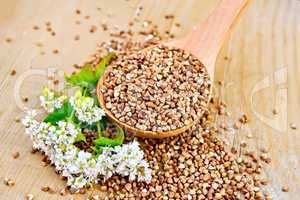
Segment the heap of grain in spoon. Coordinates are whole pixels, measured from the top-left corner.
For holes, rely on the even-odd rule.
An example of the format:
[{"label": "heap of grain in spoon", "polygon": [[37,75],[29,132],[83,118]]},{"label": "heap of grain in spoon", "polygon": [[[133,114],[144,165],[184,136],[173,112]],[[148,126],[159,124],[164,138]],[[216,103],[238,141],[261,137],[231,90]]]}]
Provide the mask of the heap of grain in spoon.
[{"label": "heap of grain in spoon", "polygon": [[205,67],[195,56],[183,50],[162,45],[158,45],[153,47],[144,49],[130,54],[122,54],[118,56],[117,60],[113,62],[107,75],[104,80],[104,85],[100,89],[104,97],[105,105],[118,120],[138,129],[148,131],[163,132],[178,129],[190,124],[194,121],[199,119],[206,107],[210,94],[211,82]]}]

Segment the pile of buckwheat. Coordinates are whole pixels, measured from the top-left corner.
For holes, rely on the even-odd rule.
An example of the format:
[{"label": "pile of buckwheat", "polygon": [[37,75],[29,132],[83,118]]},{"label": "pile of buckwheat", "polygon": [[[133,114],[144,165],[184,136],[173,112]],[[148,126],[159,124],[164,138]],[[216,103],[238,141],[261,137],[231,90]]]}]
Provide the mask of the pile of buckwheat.
[{"label": "pile of buckwheat", "polygon": [[150,166],[153,170],[153,177],[150,184],[134,182],[128,182],[126,179],[116,176],[109,180],[101,187],[107,192],[109,197],[113,199],[189,199],[240,199],[243,197],[246,199],[261,199],[263,196],[260,190],[259,186],[265,182],[258,177],[262,168],[261,164],[250,159],[242,159],[225,150],[222,141],[216,137],[215,129],[209,127],[211,122],[206,119],[210,117],[209,113],[206,113],[204,118],[201,119],[201,123],[179,136],[161,140],[145,139],[147,140],[140,140]]},{"label": "pile of buckwheat", "polygon": [[[265,185],[269,182],[260,176],[264,161],[259,159],[253,152],[238,156],[236,151],[228,151],[221,139],[218,138],[218,132],[214,120],[214,115],[223,113],[218,111],[221,105],[209,104],[209,110],[205,111],[198,124],[194,126],[189,130],[178,136],[161,140],[149,139],[138,139],[152,170],[152,183],[129,182],[126,178],[115,176],[99,185],[104,197],[111,199],[221,199],[271,199],[270,194],[261,190],[261,185]],[[119,56],[113,64],[113,69],[106,81],[107,85],[103,90],[108,107],[121,121],[125,121],[138,128],[146,130],[169,130],[182,126],[185,122],[173,120],[179,124],[174,124],[171,116],[152,123],[148,116],[162,116],[161,114],[173,108],[186,111],[181,119],[188,119],[192,117],[206,100],[210,83],[205,70],[197,60],[192,67],[179,62],[179,67],[169,66],[160,60],[160,64],[142,66],[136,63],[140,58],[136,59],[135,56],[151,56],[153,52],[163,57],[160,51],[164,54],[166,49],[162,46],[146,51],[139,51],[145,48],[158,44],[163,38],[169,39],[171,34],[163,35],[159,34],[155,26],[150,26],[148,31],[139,32],[143,39],[137,41],[133,39],[135,33],[123,31],[113,34],[117,39],[99,44],[97,53],[90,58],[89,63],[97,63],[103,54],[108,51],[115,51]],[[196,92],[199,96],[198,102],[192,104],[193,97],[189,95],[188,90]],[[162,102],[157,98],[180,94],[178,99],[172,97]],[[132,117],[134,114],[133,109],[140,104],[139,111],[141,116]],[[172,55],[186,53],[176,49],[171,49]],[[190,86],[197,82],[196,77],[202,77],[198,86]],[[182,70],[176,79],[174,69]],[[132,77],[138,77],[144,80],[137,83]],[[165,92],[161,87],[166,82],[168,88]],[[162,72],[162,76],[158,79],[156,69]],[[92,195],[89,199],[100,199],[98,195]],[[137,98],[138,103],[132,106],[133,98]],[[153,105],[147,105],[150,100],[154,100]],[[175,80],[173,86],[169,76]],[[167,68],[166,77],[162,71]],[[192,60],[194,59],[191,55],[185,54]],[[183,97],[192,97],[189,101]],[[181,101],[188,104],[181,106]],[[162,84],[156,84],[162,80]],[[126,87],[121,84],[127,83]],[[164,63],[164,67],[159,65]],[[130,120],[132,118],[137,121]]]}]

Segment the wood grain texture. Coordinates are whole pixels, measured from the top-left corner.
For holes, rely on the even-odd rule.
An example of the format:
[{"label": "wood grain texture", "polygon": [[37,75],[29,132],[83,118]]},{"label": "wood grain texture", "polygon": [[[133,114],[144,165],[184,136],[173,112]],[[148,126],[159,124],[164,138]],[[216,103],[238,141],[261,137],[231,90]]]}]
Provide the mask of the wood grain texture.
[{"label": "wood grain texture", "polygon": [[[170,30],[178,36],[182,36],[193,26],[204,20],[219,1],[215,0],[191,0],[187,1],[177,0],[149,0],[145,1],[133,0],[128,1],[118,0],[84,1],[76,0],[70,1],[48,0],[0,0],[0,115],[0,199],[6,200],[23,199],[26,193],[33,193],[37,199],[47,200],[70,199],[70,196],[64,197],[42,193],[39,189],[47,184],[55,189],[61,189],[66,184],[54,172],[51,167],[42,167],[40,154],[30,155],[31,143],[20,124],[13,121],[24,114],[14,96],[15,86],[21,82],[20,96],[26,96],[30,97],[26,106],[30,107],[38,104],[37,97],[43,84],[48,83],[44,71],[49,67],[54,67],[60,70],[71,71],[71,64],[83,62],[96,48],[96,42],[103,41],[108,38],[108,34],[99,30],[93,34],[89,33],[90,26],[106,21],[111,25],[117,24],[121,27],[126,27],[128,21],[134,17],[137,6],[144,5],[141,15],[141,19],[149,19],[158,24],[161,30]],[[300,80],[300,0],[254,0],[236,25],[222,49],[216,62],[215,80],[224,80],[224,86],[215,89],[227,104],[233,120],[237,119],[243,112],[250,116],[250,123],[244,126],[240,132],[232,134],[228,133],[224,134],[230,145],[238,146],[241,141],[246,141],[253,150],[259,152],[260,148],[265,147],[269,150],[272,157],[272,164],[264,167],[264,175],[270,179],[271,183],[266,189],[270,191],[274,200],[298,199],[300,188],[300,92],[299,88]],[[50,21],[56,33],[55,38],[45,31],[45,21]],[[5,177],[16,179],[16,185],[10,188],[1,183]],[[164,14],[175,14],[175,20],[163,20]],[[11,154],[17,150],[21,154],[19,159],[14,160]],[[287,185],[291,188],[289,193],[281,192],[282,185]],[[297,130],[290,129],[289,123],[295,123],[299,126]],[[87,195],[75,195],[74,199],[86,199]],[[74,13],[77,8],[81,9],[82,13],[79,17]],[[12,69],[16,69],[17,73],[14,77],[9,75]],[[36,32],[32,29],[33,25],[38,25],[41,29]],[[173,25],[177,21],[182,23],[182,29]],[[8,44],[4,39],[11,36],[12,42]],[[80,40],[76,42],[74,38],[76,34],[80,34]],[[41,47],[35,46],[36,42],[41,42],[45,45]],[[59,54],[53,54],[52,49],[59,49]],[[25,76],[27,71],[36,73],[30,76]],[[279,110],[277,115],[272,114],[273,109]],[[80,20],[81,25],[76,25],[74,20]],[[246,138],[249,133],[253,135],[252,139]],[[91,16],[89,20],[83,18],[87,15]],[[40,55],[40,51],[45,51],[46,55]],[[62,80],[58,73],[55,77]],[[226,121],[220,117],[219,122]],[[22,77],[27,77],[22,81]],[[100,12],[97,7],[101,8]]]}]

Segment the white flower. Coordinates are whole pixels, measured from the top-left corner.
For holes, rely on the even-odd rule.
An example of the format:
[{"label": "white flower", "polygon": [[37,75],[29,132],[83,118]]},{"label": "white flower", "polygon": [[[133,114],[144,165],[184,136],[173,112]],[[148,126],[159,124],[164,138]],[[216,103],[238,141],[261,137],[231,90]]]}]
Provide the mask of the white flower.
[{"label": "white flower", "polygon": [[59,128],[62,132],[64,132],[63,134],[72,138],[75,139],[77,135],[80,131],[80,129],[76,127],[76,125],[75,124],[63,121],[60,121],[57,123]]},{"label": "white flower", "polygon": [[84,177],[84,176],[82,173],[80,176],[76,177],[72,176],[68,177],[68,181],[67,184],[70,185],[73,190],[78,190],[78,189],[83,187],[91,183],[90,182],[90,181],[88,177]]},{"label": "white flower", "polygon": [[96,106],[93,98],[89,97],[82,96],[81,91],[77,91],[74,96],[69,99],[70,103],[73,107],[75,109],[75,113],[77,117],[80,121],[85,122],[89,124],[91,124],[98,121],[102,119],[103,116],[105,116],[105,111],[100,108]]},{"label": "white flower", "polygon": [[123,144],[125,145],[115,147],[115,150],[116,154],[112,156],[113,158],[116,162],[117,163],[116,168],[116,172],[121,175],[124,176],[129,176],[129,179],[132,180],[138,179],[138,181],[144,181],[149,182],[151,179],[151,171],[148,164],[145,160],[143,160],[144,153],[143,152],[140,148],[138,142],[134,141],[133,142],[128,144]]},{"label": "white flower", "polygon": [[49,113],[54,111],[54,109],[57,109],[62,107],[63,103],[67,98],[67,96],[63,95],[61,96],[56,93],[48,88],[49,87],[44,87],[43,91],[43,95],[41,96],[40,97],[41,106]]},{"label": "white flower", "polygon": [[22,120],[22,122],[26,127],[29,126],[36,121],[34,118],[37,114],[37,111],[35,110],[29,110],[25,113],[27,114]]},{"label": "white flower", "polygon": [[96,159],[92,158],[93,159],[89,159],[87,164],[88,166],[88,167],[84,169],[84,173],[88,175],[90,175],[88,176],[92,178],[90,179],[95,179],[95,183],[96,182],[98,181],[96,180],[98,176],[99,172],[96,166],[97,162]]},{"label": "white flower", "polygon": [[149,167],[149,165],[145,160],[141,160],[138,164],[135,169],[135,172],[134,173],[136,174],[137,178],[138,181],[145,182],[149,183],[151,181],[152,175],[152,171]]},{"label": "white flower", "polygon": [[96,167],[98,169],[100,176],[101,174],[104,178],[105,179],[109,179],[115,172],[115,166],[113,165],[116,165],[115,160],[112,160],[111,154],[112,152],[112,148],[106,147],[108,148],[104,148],[102,154],[99,155],[97,160]]}]

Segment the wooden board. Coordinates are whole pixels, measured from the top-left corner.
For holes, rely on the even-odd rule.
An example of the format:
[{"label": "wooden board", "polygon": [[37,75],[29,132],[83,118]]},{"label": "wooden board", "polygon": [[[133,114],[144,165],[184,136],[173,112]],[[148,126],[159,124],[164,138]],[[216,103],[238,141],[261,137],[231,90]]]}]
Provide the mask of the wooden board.
[{"label": "wooden board", "polygon": [[[15,118],[23,116],[23,102],[15,98],[15,94],[19,97],[29,97],[29,102],[24,105],[30,107],[38,104],[37,97],[40,91],[41,86],[46,83],[46,75],[53,72],[45,70],[49,67],[58,69],[59,73],[54,75],[58,79],[62,79],[61,70],[70,71],[73,64],[83,62],[96,48],[96,42],[103,41],[108,38],[108,34],[99,29],[93,34],[89,33],[90,26],[95,25],[99,27],[100,23],[105,21],[112,26],[126,27],[129,20],[135,16],[137,7],[143,5],[140,19],[149,19],[158,24],[161,30],[170,30],[178,36],[183,35],[195,24],[204,19],[220,0],[191,0],[187,1],[177,0],[147,0],[142,1],[136,0],[85,1],[77,0],[68,1],[50,0],[0,0],[0,139],[0,200],[24,199],[26,193],[33,193],[37,199],[47,200],[70,199],[70,196],[64,197],[39,192],[42,186],[48,185],[58,190],[64,187],[65,183],[56,175],[51,167],[42,167],[41,162],[41,155],[30,155],[31,143],[20,123],[15,123]],[[241,141],[247,141],[250,148],[258,152],[260,148],[265,147],[269,150],[272,158],[272,164],[264,167],[264,175],[272,182],[267,188],[274,199],[284,200],[289,199],[293,200],[299,198],[300,184],[300,111],[300,0],[254,0],[241,18],[237,23],[221,51],[217,63],[217,69],[214,76],[216,80],[224,80],[224,86],[215,90],[227,104],[233,120],[237,119],[243,112],[250,116],[250,123],[246,125],[237,133],[233,134],[227,133],[226,137],[230,145],[238,146]],[[1,183],[6,176],[16,180],[16,185],[10,188]],[[56,33],[55,38],[45,31],[45,24],[49,20]],[[175,14],[175,20],[168,21],[163,18],[167,14]],[[288,185],[291,190],[287,193],[283,193],[280,188],[284,185]],[[12,157],[12,152],[20,151],[20,157],[15,161]],[[292,130],[288,124],[293,123],[298,125],[298,130]],[[87,195],[74,195],[74,199],[86,199]],[[180,29],[173,24],[178,21],[183,25]],[[74,14],[77,7],[82,11],[81,15]],[[9,76],[12,69],[17,71],[16,76]],[[38,25],[41,30],[33,31],[33,25]],[[76,34],[80,35],[80,41],[73,41]],[[13,40],[10,44],[4,41],[9,37]],[[277,116],[272,113],[273,109],[279,110]],[[43,43],[43,47],[36,47],[37,42]],[[59,49],[58,55],[51,52],[55,49]],[[249,133],[253,135],[252,139],[246,138]],[[75,24],[76,19],[80,21],[80,25]],[[86,15],[90,15],[90,19],[84,19]],[[45,55],[40,55],[41,51],[45,51]],[[219,118],[220,123],[225,119]]]}]

